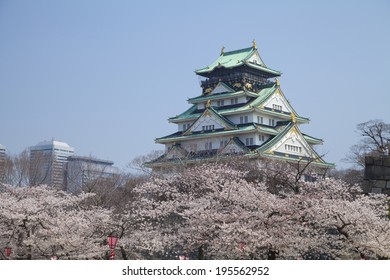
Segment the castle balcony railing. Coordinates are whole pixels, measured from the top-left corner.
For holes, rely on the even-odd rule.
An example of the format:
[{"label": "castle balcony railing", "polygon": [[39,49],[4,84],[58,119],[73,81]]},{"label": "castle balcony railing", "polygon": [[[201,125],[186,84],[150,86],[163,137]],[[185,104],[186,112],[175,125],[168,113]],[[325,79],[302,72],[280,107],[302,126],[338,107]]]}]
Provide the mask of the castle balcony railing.
[{"label": "castle balcony railing", "polygon": [[200,84],[202,88],[206,88],[219,82],[219,81],[232,83],[239,82],[243,82],[244,79],[250,82],[258,84],[265,85],[269,84],[274,82],[268,79],[249,73],[244,73],[240,72],[242,73],[233,73],[209,78],[204,80],[200,80]]}]

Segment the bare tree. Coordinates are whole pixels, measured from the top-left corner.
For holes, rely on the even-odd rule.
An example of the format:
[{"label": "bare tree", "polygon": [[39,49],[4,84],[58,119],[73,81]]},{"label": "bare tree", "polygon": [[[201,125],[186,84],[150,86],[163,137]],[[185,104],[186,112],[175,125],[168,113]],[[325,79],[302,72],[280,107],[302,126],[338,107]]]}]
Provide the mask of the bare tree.
[{"label": "bare tree", "polygon": [[149,153],[150,154],[138,156],[131,161],[128,165],[128,167],[139,172],[141,172],[145,174],[151,174],[151,169],[145,166],[144,164],[147,162],[149,162],[156,159],[164,154],[164,151],[159,150],[155,150]]},{"label": "bare tree", "polygon": [[24,150],[24,151],[17,155],[13,156],[7,155],[4,162],[4,178],[3,183],[19,187],[26,186],[29,184],[30,162],[28,150]]},{"label": "bare tree", "polygon": [[364,168],[364,160],[365,156],[370,155],[377,156],[383,153],[384,149],[390,145],[390,124],[386,123],[381,120],[369,120],[371,121],[364,122],[357,125],[357,133],[362,137],[359,142],[351,147],[349,152],[344,160],[345,162],[352,163],[359,167]]}]

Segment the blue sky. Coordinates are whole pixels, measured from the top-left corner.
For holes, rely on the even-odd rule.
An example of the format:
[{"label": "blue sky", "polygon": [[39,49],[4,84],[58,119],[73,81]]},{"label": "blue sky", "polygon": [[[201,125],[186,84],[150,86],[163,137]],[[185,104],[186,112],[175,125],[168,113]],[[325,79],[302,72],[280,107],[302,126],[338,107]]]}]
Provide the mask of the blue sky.
[{"label": "blue sky", "polygon": [[177,131],[176,125],[168,123],[167,119],[184,111],[189,107],[186,99],[200,95],[199,81],[193,71],[211,63],[218,57],[222,46],[228,51],[251,46],[251,42],[255,38],[262,58],[269,67],[283,72],[280,82],[284,93],[298,113],[311,119],[311,123],[300,127],[304,133],[324,139],[325,144],[317,148],[327,161],[336,163],[341,168],[349,166],[340,161],[359,137],[355,131],[356,124],[373,119],[390,122],[390,69],[390,2],[383,0],[360,1],[87,1],[0,0],[0,143],[5,146],[10,154],[16,154],[40,141],[53,139],[66,142],[75,148],[78,155],[89,155],[114,161],[117,166],[123,168],[135,157],[164,147],[154,143],[154,139]]}]

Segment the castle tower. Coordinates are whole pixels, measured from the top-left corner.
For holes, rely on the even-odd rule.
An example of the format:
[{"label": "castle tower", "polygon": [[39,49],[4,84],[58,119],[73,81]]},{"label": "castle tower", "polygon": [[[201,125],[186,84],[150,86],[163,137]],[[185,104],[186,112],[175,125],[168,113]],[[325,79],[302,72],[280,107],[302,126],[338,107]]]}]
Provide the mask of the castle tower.
[{"label": "castle tower", "polygon": [[156,170],[178,164],[189,164],[204,161],[211,161],[238,154],[250,157],[266,157],[290,161],[309,162],[321,168],[328,168],[333,166],[322,159],[313,148],[313,145],[322,144],[322,140],[305,134],[300,131],[299,126],[304,123],[309,123],[309,119],[298,114],[293,108],[282,91],[278,78],[282,73],[267,67],[260,56],[254,41],[252,47],[228,52],[223,47],[220,56],[211,64],[194,72],[202,78],[201,84],[202,94],[187,101],[192,105],[188,110],[174,117],[169,118],[169,122],[176,124],[178,128],[175,133],[156,139],[156,143],[165,144],[165,154],[153,161],[144,164]]}]

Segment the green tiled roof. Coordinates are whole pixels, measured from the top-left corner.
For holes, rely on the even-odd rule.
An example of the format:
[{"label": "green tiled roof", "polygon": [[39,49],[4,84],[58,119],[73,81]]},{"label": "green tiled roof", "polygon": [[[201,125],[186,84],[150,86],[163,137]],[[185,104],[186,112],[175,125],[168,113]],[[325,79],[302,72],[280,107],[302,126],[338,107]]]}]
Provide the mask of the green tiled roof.
[{"label": "green tiled roof", "polygon": [[[215,95],[205,96],[199,96],[188,100],[190,102],[196,103],[205,102],[209,100],[219,99],[223,96],[227,98],[240,95],[246,95],[252,97],[258,96],[251,101],[245,103],[240,103],[233,106],[228,105],[226,106],[222,106],[215,110],[221,115],[249,112],[255,110],[276,116],[283,118],[290,115],[289,113],[285,112],[272,111],[266,108],[262,109],[258,107],[274,94],[278,87],[278,86],[272,83],[269,87],[261,89],[258,93],[247,91],[238,91],[234,93],[227,93]],[[180,121],[193,120],[201,116],[205,109],[197,109],[197,105],[194,105],[186,111],[181,114],[174,117],[169,118],[170,122]],[[310,120],[297,114],[291,106],[291,110],[295,113],[296,117],[298,123],[308,123]]]},{"label": "green tiled roof", "polygon": [[[278,135],[267,141],[255,151],[257,152],[268,156],[275,157],[283,157],[284,159],[284,156],[279,155],[275,154],[274,155],[266,153],[270,148],[271,148],[279,141],[294,127],[295,127],[298,132],[299,133],[306,139],[305,137],[294,124],[294,123],[290,122],[287,126],[284,127],[282,131],[280,131]],[[312,162],[316,164],[325,166],[330,167],[334,166],[334,164],[327,163],[312,149],[310,145],[309,146],[310,148],[312,153],[317,157],[314,158],[318,158],[318,161]],[[317,139],[318,138],[310,137],[313,139]],[[292,157],[285,157],[291,159],[290,158]]]},{"label": "green tiled roof", "polygon": [[274,137],[265,142],[262,146],[257,149],[258,152],[265,152],[273,146],[281,139],[287,134],[294,125],[291,121],[287,126],[284,127],[282,131],[278,131],[280,132]]},{"label": "green tiled roof", "polygon": [[182,130],[164,137],[157,138],[156,141],[158,143],[163,143],[189,139],[207,137],[214,136],[219,135],[217,136],[226,135],[235,135],[237,134],[251,132],[256,130],[256,125],[255,125],[251,123],[245,125],[239,126],[235,129],[229,130],[220,129],[216,129],[215,131],[194,132],[191,134],[185,135],[184,136]]},{"label": "green tiled roof", "polygon": [[258,93],[258,96],[251,104],[253,107],[261,105],[264,101],[265,101],[276,91],[278,87],[277,88],[276,84],[273,84],[272,87],[265,88],[261,89]]},{"label": "green tiled roof", "polygon": [[196,103],[205,102],[209,100],[213,100],[225,98],[229,98],[246,95],[251,97],[255,97],[259,96],[257,94],[253,92],[240,90],[236,92],[222,93],[207,95],[203,95],[188,99],[188,102],[192,103]]},{"label": "green tiled roof", "polygon": [[216,111],[213,107],[210,107],[205,109],[208,110],[212,112],[214,116],[215,116],[221,120],[227,127],[231,128],[235,128],[238,127],[234,123],[223,116]]},{"label": "green tiled roof", "polygon": [[[258,95],[260,96],[254,100],[251,104],[251,106],[255,107],[259,106],[264,103],[267,99],[271,97],[279,87],[275,84],[272,85],[274,86],[267,88],[265,88],[259,91]],[[306,118],[298,115],[292,107],[291,105],[290,108],[294,113],[296,116],[297,121],[300,123],[307,123],[310,121],[309,118]],[[278,115],[282,117],[290,113],[284,112],[272,111],[272,114],[276,116]],[[266,109],[267,108],[261,109],[257,108],[256,110],[265,112],[270,113],[270,111]],[[282,94],[284,97],[283,93]]]},{"label": "green tiled roof", "polygon": [[201,114],[201,112],[195,113],[195,111],[199,111],[197,109],[197,105],[193,105],[187,110],[179,115],[178,115],[174,117],[170,117],[169,120],[169,121],[176,120],[182,120],[196,118],[200,116]]},{"label": "green tiled roof", "polygon": [[192,132],[191,130],[192,128],[200,118],[206,114],[210,114],[214,116],[216,118],[220,120],[225,128],[232,129],[234,129],[238,127],[232,122],[218,113],[218,112],[211,107],[207,107],[204,111],[201,116],[199,116],[198,120],[193,123],[187,130],[183,132],[183,135],[187,135]]},{"label": "green tiled roof", "polygon": [[306,134],[302,133],[303,136],[308,143],[313,144],[323,144],[323,140],[319,138],[316,138],[312,136],[310,136]]},{"label": "green tiled roof", "polygon": [[[195,73],[199,75],[212,72],[215,69],[221,67],[228,68],[232,68],[244,65],[246,65],[252,68],[265,72],[278,76],[280,76],[281,72],[267,68],[261,59],[256,48],[250,47],[252,48],[247,48],[234,51],[221,53],[217,60],[216,60],[211,64],[206,67],[196,70]],[[247,61],[255,52],[260,59],[259,64],[255,64]]]}]

